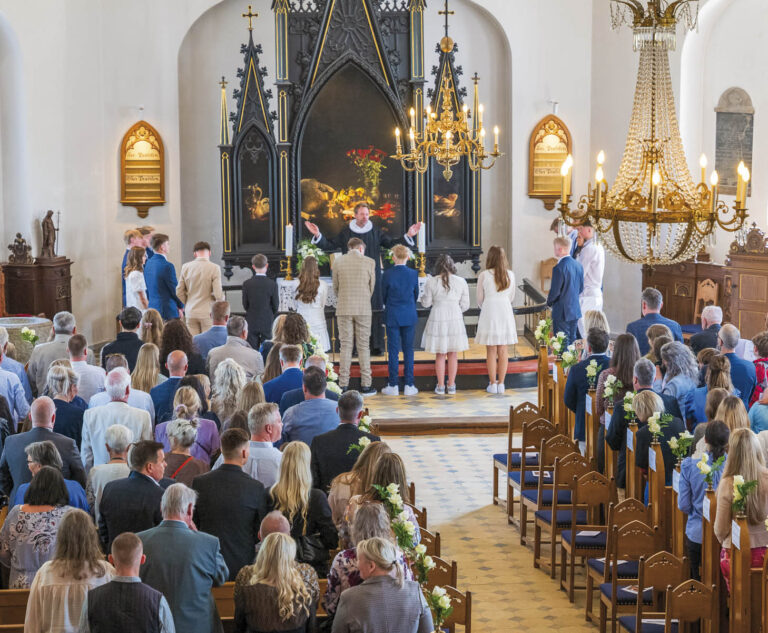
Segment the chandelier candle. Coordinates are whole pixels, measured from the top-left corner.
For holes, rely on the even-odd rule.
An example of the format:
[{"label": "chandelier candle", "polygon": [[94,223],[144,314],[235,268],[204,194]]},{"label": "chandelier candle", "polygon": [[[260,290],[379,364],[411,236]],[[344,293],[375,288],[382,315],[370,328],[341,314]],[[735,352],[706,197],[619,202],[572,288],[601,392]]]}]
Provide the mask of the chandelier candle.
[{"label": "chandelier candle", "polygon": [[712,172],[710,180],[712,188],[711,193],[712,206],[712,210],[714,213],[717,207],[718,191],[718,187],[719,177],[716,170]]},{"label": "chandelier candle", "polygon": [[706,185],[706,168],[708,163],[706,155],[702,154],[699,162],[701,169],[701,183]]}]

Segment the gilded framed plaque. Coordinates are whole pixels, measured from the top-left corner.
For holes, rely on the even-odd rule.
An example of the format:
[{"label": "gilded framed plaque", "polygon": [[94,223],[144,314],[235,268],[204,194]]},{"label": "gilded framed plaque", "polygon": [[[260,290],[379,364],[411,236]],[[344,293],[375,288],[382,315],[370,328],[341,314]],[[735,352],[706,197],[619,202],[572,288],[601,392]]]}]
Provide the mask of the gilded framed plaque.
[{"label": "gilded framed plaque", "polygon": [[556,201],[560,198],[562,181],[560,172],[562,164],[572,151],[572,141],[570,133],[566,125],[556,115],[548,115],[537,123],[530,137],[529,156],[529,197],[542,199],[546,209],[552,210]]},{"label": "gilded framed plaque", "polygon": [[121,204],[135,207],[142,218],[147,218],[149,207],[158,206],[165,204],[164,193],[165,180],[164,175],[164,147],[161,137],[154,128],[145,121],[139,121],[130,128],[123,137],[120,150],[121,162],[120,176],[121,180]]}]

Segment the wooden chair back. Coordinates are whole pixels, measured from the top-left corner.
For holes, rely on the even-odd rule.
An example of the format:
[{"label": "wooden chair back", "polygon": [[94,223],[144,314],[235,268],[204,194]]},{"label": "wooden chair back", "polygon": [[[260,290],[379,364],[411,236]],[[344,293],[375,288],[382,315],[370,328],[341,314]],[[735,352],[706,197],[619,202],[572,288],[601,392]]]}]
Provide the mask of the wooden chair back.
[{"label": "wooden chair back", "polygon": [[618,503],[609,507],[608,526],[622,526],[634,521],[639,521],[651,526],[652,518],[652,506],[643,504],[640,500],[629,497]]},{"label": "wooden chair back", "polygon": [[316,611],[318,617],[324,617],[328,615],[325,610],[324,601],[324,597],[327,592],[327,578],[319,578],[318,581],[319,587],[317,609],[317,613]]},{"label": "wooden chair back", "polygon": [[550,438],[556,435],[556,430],[554,425],[543,417],[539,417],[531,421],[523,422],[521,443],[522,451],[538,451],[542,441]]},{"label": "wooden chair back", "polygon": [[[578,452],[572,452],[562,457],[556,457],[554,462],[551,483],[553,490],[551,509],[552,507],[552,516],[555,517],[558,510],[558,490],[572,489],[576,480],[590,471],[590,462]],[[544,478],[539,478],[539,491],[538,498],[541,499],[544,487],[551,482],[544,483]]]},{"label": "wooden chair back", "polygon": [[[508,430],[507,459],[507,470],[511,471],[512,454],[522,453],[524,447],[513,447],[515,437],[522,434],[525,424],[541,419],[538,406],[526,401],[516,406],[510,408]],[[531,446],[538,446],[540,442],[537,442]]]},{"label": "wooden chair back", "polygon": [[633,521],[620,527],[612,526],[612,545],[611,562],[614,563],[618,560],[639,560],[641,556],[646,556],[656,551],[658,542],[658,527],[653,527],[639,521]]},{"label": "wooden chair back", "polygon": [[0,591],[0,621],[4,624],[24,624],[27,604],[30,592],[29,589],[9,589]]},{"label": "wooden chair back", "polygon": [[668,551],[661,551],[648,556],[641,556],[638,571],[638,583],[640,592],[649,587],[653,587],[655,591],[663,592],[669,586],[677,587],[684,579],[687,569],[687,559],[678,557]]},{"label": "wooden chair back", "polygon": [[458,584],[457,580],[458,578],[457,565],[455,561],[449,562],[439,557],[432,557],[435,567],[428,572],[426,588],[430,590],[436,586],[444,587],[447,585],[454,587]]},{"label": "wooden chair back", "polygon": [[666,596],[665,631],[673,631],[673,620],[678,620],[679,623],[698,622],[712,622],[714,618],[714,606],[717,600],[714,594],[714,587],[708,587],[699,581],[688,579],[675,587],[667,586]]},{"label": "wooden chair back", "polygon": [[[616,478],[618,471],[618,451],[612,449],[607,441],[609,425],[614,409],[614,403],[609,401],[609,404],[605,407],[606,425],[603,442],[604,462],[605,466],[604,471],[607,476]],[[623,406],[620,400],[618,404],[619,407]]]},{"label": "wooden chair back", "polygon": [[539,453],[539,467],[552,469],[556,460],[578,452],[578,447],[577,443],[564,435],[559,434],[553,436],[546,440],[541,442]]},{"label": "wooden chair back", "polygon": [[227,582],[222,585],[217,587],[212,587],[211,592],[213,596],[218,614],[222,618],[233,618],[235,610],[234,599],[234,582]]},{"label": "wooden chair back", "polygon": [[21,623],[22,624],[0,624],[0,633],[24,633],[25,624]]},{"label": "wooden chair back", "polygon": [[413,512],[418,524],[420,529],[423,528],[427,528],[427,508],[423,507],[420,509],[410,503],[403,504],[410,507]]},{"label": "wooden chair back", "polygon": [[607,477],[596,471],[590,471],[575,479],[573,486],[572,499],[572,530],[576,531],[576,510],[581,509],[586,509],[588,526],[578,528],[588,530],[605,525],[600,522],[601,516],[607,518],[609,507],[617,502],[617,494],[614,479]]},{"label": "wooden chair back", "polygon": [[439,532],[431,532],[425,528],[420,528],[421,538],[421,542],[426,548],[426,555],[439,557],[441,554],[441,537]]},{"label": "wooden chair back", "polygon": [[457,624],[463,626],[465,633],[471,633],[471,591],[461,592],[452,586],[442,586],[446,590],[446,594],[451,599],[451,603],[453,610],[451,614],[446,620],[443,625],[452,633],[454,633]]},{"label": "wooden chair back", "polygon": [[409,497],[410,499],[410,503],[415,505],[416,503],[416,491],[415,482],[410,482],[408,486]]},{"label": "wooden chair back", "polygon": [[552,421],[555,425],[559,433],[571,436],[568,431],[568,415],[569,409],[565,406],[564,399],[564,395],[567,377],[563,369],[562,362],[556,360],[553,364],[551,376],[552,376],[552,396],[553,400],[552,415]]}]

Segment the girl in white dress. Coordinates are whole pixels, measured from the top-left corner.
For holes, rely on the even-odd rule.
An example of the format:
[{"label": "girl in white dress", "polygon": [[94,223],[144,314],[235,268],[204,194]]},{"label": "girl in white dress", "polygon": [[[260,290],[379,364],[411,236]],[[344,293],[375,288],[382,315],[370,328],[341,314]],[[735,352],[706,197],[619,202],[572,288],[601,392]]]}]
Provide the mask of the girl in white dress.
[{"label": "girl in white dress", "polygon": [[489,385],[486,390],[490,393],[505,393],[505,378],[508,367],[508,345],[516,344],[518,340],[512,305],[515,292],[515,278],[509,267],[504,249],[498,246],[493,246],[489,249],[486,259],[486,268],[477,278],[477,303],[481,310],[474,342],[486,345],[486,360],[489,377]]},{"label": "girl in white dress", "polygon": [[316,336],[323,351],[330,351],[330,343],[324,310],[328,293],[328,285],[320,279],[319,267],[316,259],[310,256],[305,258],[302,263],[296,295],[297,312],[304,318],[311,333]]},{"label": "girl in white dress", "polygon": [[146,290],[146,285],[143,270],[147,259],[145,249],[141,247],[132,247],[128,254],[124,275],[126,283],[126,307],[134,307],[140,310],[143,314],[148,307],[148,302]]},{"label": "girl in white dress", "polygon": [[[443,253],[435,263],[434,276],[429,278],[425,284],[421,300],[422,306],[426,308],[432,307],[423,333],[422,346],[425,351],[436,354],[435,367],[437,378],[435,393],[441,395],[445,393],[455,394],[456,390],[455,380],[458,367],[458,353],[469,349],[463,314],[469,307],[470,303],[468,285],[464,279],[456,275],[456,267],[451,257]],[[446,359],[448,363],[448,380],[446,385],[445,381]]]}]

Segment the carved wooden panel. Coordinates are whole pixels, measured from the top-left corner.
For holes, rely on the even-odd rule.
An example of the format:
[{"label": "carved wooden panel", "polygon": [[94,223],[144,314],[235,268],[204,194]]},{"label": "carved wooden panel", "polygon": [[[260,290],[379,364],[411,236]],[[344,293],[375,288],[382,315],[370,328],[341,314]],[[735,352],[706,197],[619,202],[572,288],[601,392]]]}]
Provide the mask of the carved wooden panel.
[{"label": "carved wooden panel", "polygon": [[757,311],[743,310],[739,310],[738,315],[737,325],[743,338],[751,339],[754,335],[764,330],[765,328],[766,312],[761,310]]},{"label": "carved wooden panel", "polygon": [[742,273],[739,277],[739,299],[743,301],[765,302],[768,298],[768,276],[746,273]]}]

